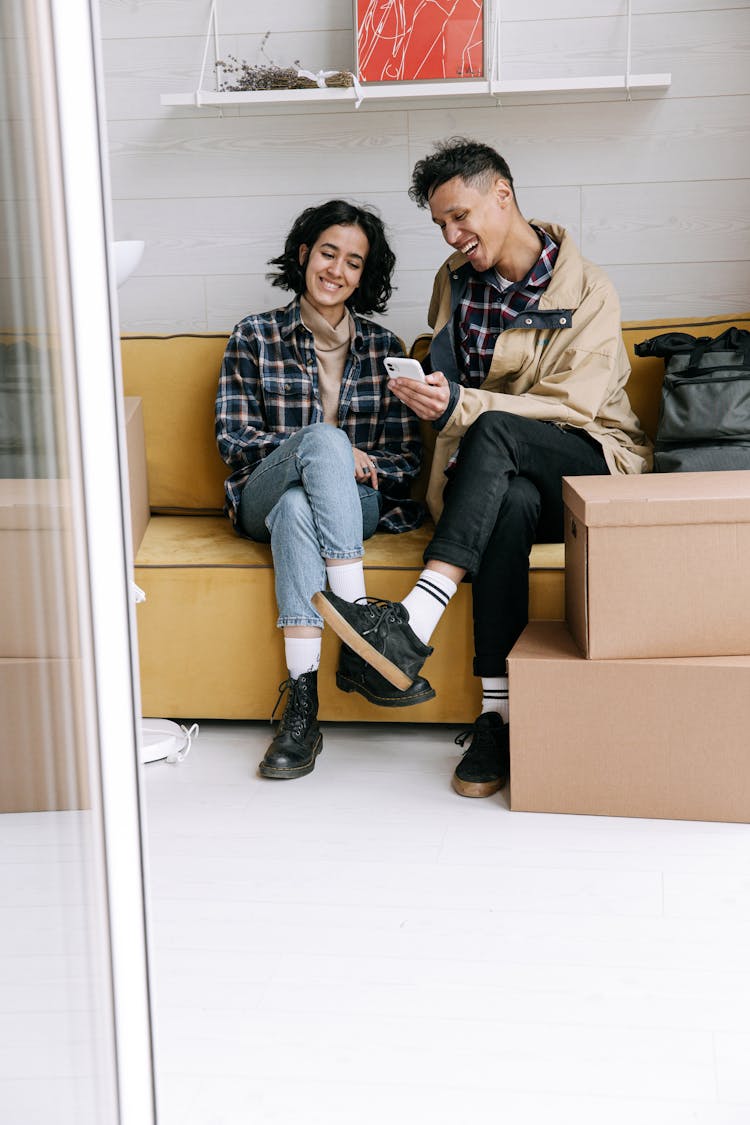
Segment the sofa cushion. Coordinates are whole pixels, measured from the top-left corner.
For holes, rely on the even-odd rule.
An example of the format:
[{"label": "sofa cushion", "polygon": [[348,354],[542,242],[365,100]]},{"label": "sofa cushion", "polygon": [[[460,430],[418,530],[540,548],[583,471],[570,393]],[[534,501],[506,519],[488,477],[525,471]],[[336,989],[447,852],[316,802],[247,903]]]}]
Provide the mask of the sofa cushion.
[{"label": "sofa cushion", "polygon": [[222,512],[224,503],[224,481],[229,472],[217,450],[214,435],[214,405],[220,368],[229,333],[163,336],[125,336],[121,339],[124,394],[142,397],[151,511],[163,512],[174,511]]},{"label": "sofa cushion", "polygon": [[[277,615],[270,547],[237,537],[225,517],[152,516],[136,559],[135,580],[146,592],[146,601],[137,607],[143,714],[150,715],[256,719],[269,717],[285,673],[282,633],[274,627]],[[424,672],[438,694],[435,700],[393,713],[335,689],[335,672],[339,640],[325,629],[319,689],[322,720],[470,723],[479,709],[480,683],[472,674],[471,596],[468,584],[462,584],[434,634],[435,652],[427,661]],[[380,533],[365,543],[366,582],[369,594],[396,599],[408,593],[422,567],[422,552],[430,534],[431,525],[399,536]],[[533,547],[529,605],[532,619],[562,618],[564,601],[563,545],[550,544]]]},{"label": "sofa cushion", "polygon": [[[137,554],[136,565],[141,568],[219,567],[272,568],[270,546],[239,537],[225,517],[201,516],[186,516],[152,517]],[[433,524],[428,521],[417,530],[400,535],[379,533],[365,542],[365,570],[420,571],[423,565],[422,557],[433,531]],[[533,571],[564,571],[564,547],[562,543],[536,544],[532,549],[530,564]]]},{"label": "sofa cushion", "polygon": [[[122,338],[122,363],[125,394],[142,398],[148,463],[149,495],[152,511],[220,513],[224,503],[223,482],[228,472],[217,451],[214,435],[214,401],[228,332],[164,335],[127,335]],[[658,359],[634,357],[634,343],[674,327],[697,334],[716,335],[732,324],[749,325],[750,315],[744,314],[697,319],[627,321],[622,328],[633,371],[627,388],[635,411],[649,435],[655,434],[662,378],[662,362]],[[430,426],[424,426],[428,454],[414,494],[423,495],[434,432]],[[410,353],[420,359],[429,347],[429,334],[415,340]]]}]

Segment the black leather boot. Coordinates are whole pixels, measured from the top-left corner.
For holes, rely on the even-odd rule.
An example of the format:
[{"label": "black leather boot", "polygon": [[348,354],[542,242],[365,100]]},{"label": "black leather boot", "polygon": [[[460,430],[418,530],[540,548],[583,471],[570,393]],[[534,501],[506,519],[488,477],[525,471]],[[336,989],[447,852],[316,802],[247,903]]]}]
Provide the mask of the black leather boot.
[{"label": "black leather boot", "polygon": [[456,737],[455,741],[461,748],[470,736],[471,742],[453,775],[452,784],[456,792],[465,797],[486,797],[496,792],[507,783],[510,767],[509,744],[509,729],[499,714],[493,712],[481,713],[471,728]]},{"label": "black leather boot", "polygon": [[433,699],[436,693],[425,678],[418,676],[404,692],[396,688],[346,645],[342,643],[338,668],[336,675],[336,684],[339,689],[347,693],[357,692],[377,706],[390,707],[403,707],[415,705]]},{"label": "black leather boot", "polygon": [[275,736],[259,766],[260,775],[267,778],[280,779],[291,779],[303,776],[313,770],[316,758],[322,749],[322,737],[317,720],[318,705],[317,682],[317,670],[303,674],[295,680],[290,678],[280,686],[280,691],[288,690],[287,702]]},{"label": "black leather boot", "polygon": [[422,665],[433,650],[419,639],[410,627],[408,610],[400,603],[371,597],[355,602],[348,602],[329,591],[321,591],[312,596],[313,605],[344,643],[352,649],[392,685],[405,692],[417,678]]}]

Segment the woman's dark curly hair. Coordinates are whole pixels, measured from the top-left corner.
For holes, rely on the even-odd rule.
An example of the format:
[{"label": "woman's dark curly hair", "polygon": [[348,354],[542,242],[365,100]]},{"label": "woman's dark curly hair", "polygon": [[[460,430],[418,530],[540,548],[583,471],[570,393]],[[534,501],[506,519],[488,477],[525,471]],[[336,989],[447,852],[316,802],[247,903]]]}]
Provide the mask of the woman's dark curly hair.
[{"label": "woman's dark curly hair", "polygon": [[427,206],[430,197],[436,189],[453,178],[458,177],[468,184],[485,181],[487,188],[497,175],[507,181],[514,195],[513,180],[508,164],[496,150],[487,145],[462,137],[453,137],[438,144],[434,152],[416,163],[408,193],[411,199],[423,208]]},{"label": "woman's dark curly hair", "polygon": [[325,203],[307,208],[296,219],[286,239],[284,251],[280,256],[269,260],[268,264],[278,268],[267,276],[273,285],[294,292],[299,296],[305,292],[305,266],[299,263],[299,250],[302,245],[312,248],[321,234],[330,227],[336,225],[355,225],[361,228],[370,243],[359,286],[346,303],[352,310],[359,313],[384,312],[392,293],[391,279],[396,259],[387,241],[383,221],[372,210],[341,200],[332,200]]}]

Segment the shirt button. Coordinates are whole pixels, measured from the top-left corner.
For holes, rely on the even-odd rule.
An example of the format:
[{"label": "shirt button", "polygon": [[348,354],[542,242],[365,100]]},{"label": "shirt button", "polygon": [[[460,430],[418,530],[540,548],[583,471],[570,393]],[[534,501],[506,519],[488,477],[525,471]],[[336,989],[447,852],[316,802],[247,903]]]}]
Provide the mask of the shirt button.
[{"label": "shirt button", "polygon": [[567,322],[567,318],[563,317],[562,316],[559,320],[560,325],[565,325]]},{"label": "shirt button", "polygon": [[525,324],[529,326],[531,326],[533,322],[532,319],[533,318],[526,318],[525,320]]},{"label": "shirt button", "polygon": [[284,384],[284,388],[285,392],[290,392],[292,388],[291,383],[287,382]]}]

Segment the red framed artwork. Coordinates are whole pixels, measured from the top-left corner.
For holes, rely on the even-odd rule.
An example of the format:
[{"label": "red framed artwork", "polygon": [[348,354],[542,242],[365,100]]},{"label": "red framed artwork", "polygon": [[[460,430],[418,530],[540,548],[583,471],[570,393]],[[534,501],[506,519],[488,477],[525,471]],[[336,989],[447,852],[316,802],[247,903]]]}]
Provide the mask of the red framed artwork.
[{"label": "red framed artwork", "polygon": [[364,82],[405,81],[484,78],[484,27],[483,0],[355,0],[358,79]]}]

